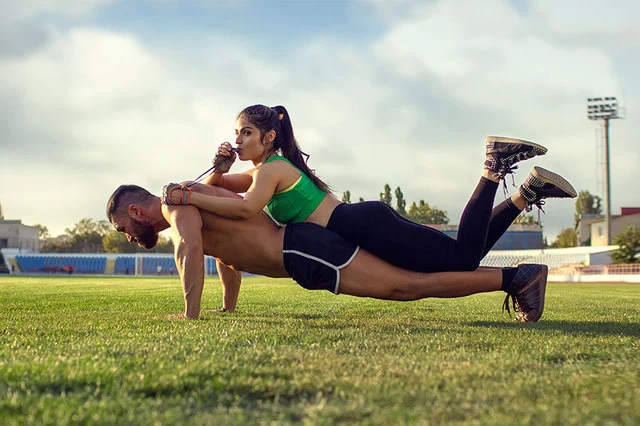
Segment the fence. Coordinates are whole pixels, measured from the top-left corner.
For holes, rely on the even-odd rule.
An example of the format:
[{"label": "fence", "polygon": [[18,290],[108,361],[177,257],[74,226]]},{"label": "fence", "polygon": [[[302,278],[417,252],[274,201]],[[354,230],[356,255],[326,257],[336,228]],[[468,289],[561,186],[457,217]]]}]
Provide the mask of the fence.
[{"label": "fence", "polygon": [[640,264],[611,264],[607,265],[594,265],[590,266],[578,265],[567,265],[549,269],[549,281],[572,282],[619,282],[640,283]]}]

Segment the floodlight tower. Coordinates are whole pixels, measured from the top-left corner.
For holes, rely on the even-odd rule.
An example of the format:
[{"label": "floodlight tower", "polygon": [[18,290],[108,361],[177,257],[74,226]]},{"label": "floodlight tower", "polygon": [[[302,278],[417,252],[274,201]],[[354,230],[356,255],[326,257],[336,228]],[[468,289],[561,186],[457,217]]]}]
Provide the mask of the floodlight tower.
[{"label": "floodlight tower", "polygon": [[618,103],[616,97],[598,97],[596,98],[587,98],[587,111],[588,119],[593,120],[602,120],[604,128],[604,144],[605,190],[605,213],[606,235],[606,241],[607,245],[611,245],[611,205],[610,184],[609,131],[609,119],[615,119],[622,118],[619,113]]}]

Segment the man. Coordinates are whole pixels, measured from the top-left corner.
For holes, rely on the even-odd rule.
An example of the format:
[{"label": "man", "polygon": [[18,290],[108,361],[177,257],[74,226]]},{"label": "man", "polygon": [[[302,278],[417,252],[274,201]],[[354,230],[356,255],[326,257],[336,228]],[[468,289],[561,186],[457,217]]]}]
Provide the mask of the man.
[{"label": "man", "polygon": [[[218,270],[223,286],[224,308],[231,310],[235,308],[241,281],[240,270],[276,278],[291,277],[306,289],[325,289],[332,292],[380,299],[406,301],[432,297],[449,298],[466,296],[482,292],[503,290],[508,293],[503,308],[509,309],[508,299],[512,297],[512,304],[517,313],[516,319],[522,322],[536,322],[543,313],[547,273],[547,267],[543,265],[522,265],[517,268],[481,268],[472,272],[453,272],[421,273],[404,270],[391,265],[362,250],[331,231],[310,223],[291,224],[284,228],[279,228],[263,214],[244,220],[229,219],[189,206],[162,205],[160,198],[135,185],[121,185],[112,195],[107,204],[107,216],[117,231],[126,233],[128,239],[148,249],[156,245],[159,231],[171,228],[176,265],[183,287],[186,311],[180,317],[197,318],[200,312],[200,305],[204,282],[204,254],[211,255],[218,260]],[[198,184],[193,186],[194,191],[225,197],[239,197],[239,195],[219,187]]]}]

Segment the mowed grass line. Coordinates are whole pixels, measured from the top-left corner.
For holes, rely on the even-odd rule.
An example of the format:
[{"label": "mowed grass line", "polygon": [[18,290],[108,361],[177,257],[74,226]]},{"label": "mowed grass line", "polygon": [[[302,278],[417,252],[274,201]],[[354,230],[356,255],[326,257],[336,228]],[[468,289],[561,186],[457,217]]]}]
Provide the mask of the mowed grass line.
[{"label": "mowed grass line", "polygon": [[[543,321],[535,324],[516,324],[500,311],[503,294],[493,293],[458,299],[431,299],[407,303],[380,301],[306,291],[291,281],[248,276],[244,281],[238,311],[233,314],[208,312],[197,322],[166,318],[183,309],[178,277],[138,278],[81,277],[11,277],[0,277],[0,424],[314,424],[323,425],[348,424],[640,424],[640,357],[639,338],[640,284],[550,284]],[[220,306],[221,291],[216,277],[206,281],[203,305],[206,310]]]}]

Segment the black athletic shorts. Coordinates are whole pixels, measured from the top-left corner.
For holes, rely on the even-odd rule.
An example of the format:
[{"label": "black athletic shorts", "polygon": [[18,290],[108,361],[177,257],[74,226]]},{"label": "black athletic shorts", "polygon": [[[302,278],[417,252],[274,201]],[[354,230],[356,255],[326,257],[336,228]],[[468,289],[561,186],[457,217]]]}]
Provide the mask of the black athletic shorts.
[{"label": "black athletic shorts", "polygon": [[298,284],[307,289],[312,290],[324,289],[339,295],[340,270],[350,264],[357,254],[359,247],[346,240],[339,235],[320,226],[310,223],[288,224],[285,228],[283,255],[285,269]]}]

